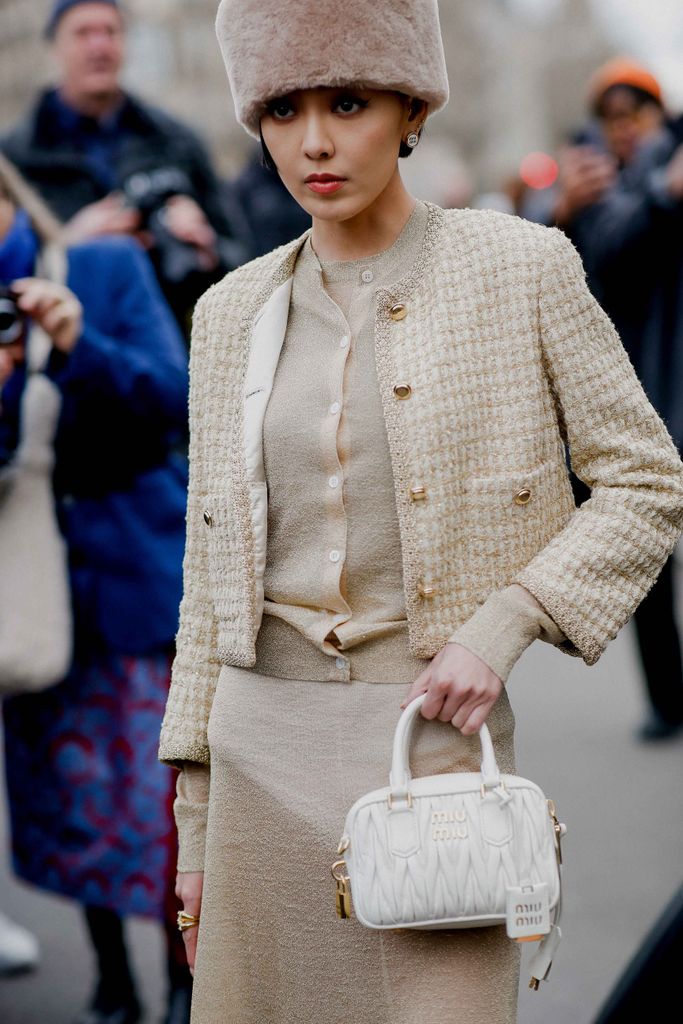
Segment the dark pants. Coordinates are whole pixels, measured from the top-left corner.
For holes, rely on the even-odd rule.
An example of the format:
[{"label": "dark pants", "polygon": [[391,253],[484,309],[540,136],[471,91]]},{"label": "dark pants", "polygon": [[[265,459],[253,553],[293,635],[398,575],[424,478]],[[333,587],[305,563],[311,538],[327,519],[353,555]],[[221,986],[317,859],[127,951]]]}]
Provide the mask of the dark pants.
[{"label": "dark pants", "polygon": [[679,636],[675,614],[674,587],[674,558],[670,556],[655,583],[634,613],[634,620],[647,689],[652,706],[659,717],[671,724],[683,723],[683,671]]}]

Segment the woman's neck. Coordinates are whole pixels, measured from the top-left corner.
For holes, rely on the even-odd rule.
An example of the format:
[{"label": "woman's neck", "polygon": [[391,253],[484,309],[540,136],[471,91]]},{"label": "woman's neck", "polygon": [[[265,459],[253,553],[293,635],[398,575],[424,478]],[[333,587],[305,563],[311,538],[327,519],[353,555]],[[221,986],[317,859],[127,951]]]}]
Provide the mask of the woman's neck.
[{"label": "woman's neck", "polygon": [[416,200],[407,192],[398,171],[388,186],[372,204],[354,217],[341,221],[335,221],[313,218],[311,245],[320,259],[331,260],[351,260],[371,256],[390,247],[400,234],[415,208]]}]

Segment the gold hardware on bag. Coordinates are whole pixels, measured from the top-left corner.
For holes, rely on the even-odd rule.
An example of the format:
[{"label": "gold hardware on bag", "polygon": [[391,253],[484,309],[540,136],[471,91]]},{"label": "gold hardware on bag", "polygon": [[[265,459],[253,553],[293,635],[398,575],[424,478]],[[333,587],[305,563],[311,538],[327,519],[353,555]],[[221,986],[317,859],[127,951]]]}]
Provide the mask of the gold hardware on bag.
[{"label": "gold hardware on bag", "polygon": [[[346,919],[350,918],[352,913],[349,883],[350,879],[344,870],[346,863],[344,859],[339,859],[333,863],[331,870],[332,876],[335,880],[336,886],[336,910],[337,916],[341,919]],[[336,873],[336,869],[339,869],[339,873]]]},{"label": "gold hardware on bag", "polygon": [[556,811],[553,799],[547,799],[547,803],[550,815],[553,822],[553,826],[555,833],[558,862],[561,866],[562,862],[561,837],[567,829],[559,821],[556,815]]}]

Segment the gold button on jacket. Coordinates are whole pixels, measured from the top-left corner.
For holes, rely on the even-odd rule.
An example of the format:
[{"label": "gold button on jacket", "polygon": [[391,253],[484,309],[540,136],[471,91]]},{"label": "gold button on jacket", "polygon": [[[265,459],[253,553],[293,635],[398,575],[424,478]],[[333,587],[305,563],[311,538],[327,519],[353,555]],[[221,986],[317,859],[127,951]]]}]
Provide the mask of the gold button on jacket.
[{"label": "gold button on jacket", "polygon": [[532,494],[530,488],[524,488],[517,492],[514,498],[515,503],[522,505],[526,504],[531,498]]},{"label": "gold button on jacket", "polygon": [[401,303],[395,303],[390,309],[390,314],[391,318],[395,321],[399,321],[405,318],[407,314],[407,310],[405,304]]},{"label": "gold button on jacket", "polygon": [[411,501],[418,501],[426,499],[427,495],[427,489],[422,485],[416,485],[418,486],[410,487],[409,492]]},{"label": "gold button on jacket", "polygon": [[203,515],[204,520],[207,525],[211,527],[213,523],[213,519],[211,514],[208,510],[204,510]]},{"label": "gold button on jacket", "polygon": [[411,397],[412,389],[410,385],[406,383],[399,383],[394,386],[393,391],[396,398],[402,400]]}]

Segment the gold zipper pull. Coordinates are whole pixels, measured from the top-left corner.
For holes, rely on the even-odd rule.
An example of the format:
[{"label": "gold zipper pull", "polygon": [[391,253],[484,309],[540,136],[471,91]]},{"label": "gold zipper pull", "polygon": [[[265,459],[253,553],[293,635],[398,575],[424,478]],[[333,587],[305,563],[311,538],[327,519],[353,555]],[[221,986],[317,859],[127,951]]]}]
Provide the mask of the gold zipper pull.
[{"label": "gold zipper pull", "polygon": [[341,919],[347,919],[351,917],[351,902],[348,884],[345,880],[338,880],[336,892],[336,908],[337,916]]},{"label": "gold zipper pull", "polygon": [[555,832],[558,860],[559,864],[562,865],[562,857],[561,840],[567,831],[566,825],[558,820],[553,799],[548,799],[547,803],[550,815],[553,822],[553,827]]},{"label": "gold zipper pull", "polygon": [[336,886],[336,900],[335,900],[337,916],[341,919],[346,919],[350,918],[352,913],[349,883],[349,877],[344,870],[346,863],[343,858],[334,862],[331,869],[332,876],[335,880]]}]

